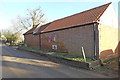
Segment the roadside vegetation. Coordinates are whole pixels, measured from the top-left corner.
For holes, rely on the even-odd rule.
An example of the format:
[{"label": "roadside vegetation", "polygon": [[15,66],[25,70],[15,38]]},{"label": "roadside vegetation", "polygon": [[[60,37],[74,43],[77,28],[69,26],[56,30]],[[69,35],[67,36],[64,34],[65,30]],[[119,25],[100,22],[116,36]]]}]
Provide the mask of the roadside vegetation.
[{"label": "roadside vegetation", "polygon": [[119,69],[119,60],[120,56],[110,59],[107,60],[103,62],[105,67],[118,71]]},{"label": "roadside vegetation", "polygon": [[[120,56],[118,57],[104,61],[102,66],[96,65],[98,66],[95,66],[92,70],[91,68],[92,71],[100,73],[106,75],[112,76],[116,76],[119,74],[117,72],[119,71],[118,62],[118,58],[120,58]],[[19,45],[19,49],[27,50],[28,51],[37,52],[37,53],[42,55],[43,54],[44,54],[57,57],[68,59],[75,61],[84,62],[84,59],[82,55],[70,54],[63,52],[50,52],[47,50],[41,50],[36,48],[26,47],[24,45],[21,45],[20,47]],[[87,57],[87,62],[93,63],[97,61],[93,61],[92,58]]]},{"label": "roadside vegetation", "polygon": [[118,58],[120,58],[120,56],[118,57],[114,57],[116,58],[109,59],[103,62],[106,63],[110,63],[112,61],[116,61],[114,60],[118,61]]},{"label": "roadside vegetation", "polygon": [[[37,48],[27,47],[26,47],[22,45],[18,47],[20,48],[18,49],[21,49],[29,51],[36,52],[42,54],[47,54],[47,55],[59,57],[71,60],[77,61],[84,62],[84,60],[83,55],[71,54],[64,52],[50,52],[47,50],[42,50]],[[104,67],[103,65],[102,69],[103,67],[107,69],[109,68],[114,70],[118,70],[118,58],[120,58],[120,56],[115,58],[114,58],[104,61],[103,62]],[[86,61],[88,62],[92,62],[93,61],[92,58],[88,57],[86,57]],[[96,70],[98,69],[97,67]],[[102,70],[101,69],[101,71],[102,71]]]},{"label": "roadside vegetation", "polygon": [[[23,46],[19,46],[19,49],[21,49],[29,51],[36,52],[42,54],[40,53],[45,54],[47,54],[51,56],[54,56],[63,58],[76,61],[84,62],[84,59],[82,55],[72,54],[71,54],[64,52],[50,52],[47,50],[42,50],[37,48],[27,47]],[[92,58],[87,58],[89,57],[86,58],[88,62],[93,61]]]},{"label": "roadside vegetation", "polygon": [[[72,60],[77,61],[84,62],[84,59],[82,55],[79,55],[71,53],[72,54],[65,52],[55,52],[49,55],[53,56],[62,57],[63,58]],[[92,58],[90,58],[86,57],[87,61],[93,61]]]},{"label": "roadside vegetation", "polygon": [[42,50],[38,48],[26,47],[22,45],[19,45],[19,49],[21,49],[34,52],[41,53],[47,53],[49,51],[47,50]]}]

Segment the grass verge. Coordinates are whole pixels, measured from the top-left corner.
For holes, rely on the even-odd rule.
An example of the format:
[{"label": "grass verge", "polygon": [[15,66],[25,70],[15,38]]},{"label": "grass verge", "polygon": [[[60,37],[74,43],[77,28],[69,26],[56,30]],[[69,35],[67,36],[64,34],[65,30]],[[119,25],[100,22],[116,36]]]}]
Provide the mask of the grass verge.
[{"label": "grass verge", "polygon": [[[82,55],[72,54],[67,53],[63,52],[55,52],[52,54],[49,55],[56,56],[68,59],[76,61],[84,62],[84,59]],[[94,61],[90,58],[86,58],[87,61]]]},{"label": "grass verge", "polygon": [[31,51],[39,53],[45,53],[49,51],[47,50],[42,50],[38,48],[27,47],[23,46],[20,46],[17,48],[29,51]]},{"label": "grass verge", "polygon": [[107,60],[103,62],[105,64],[103,65],[114,70],[118,71],[119,69],[119,63],[118,65],[119,60],[118,60],[120,57],[120,56],[118,57],[117,57]]},{"label": "grass verge", "polygon": [[103,62],[104,63],[108,63],[115,60],[119,60],[117,59],[120,58],[120,55],[119,57],[114,57],[116,58],[109,59]]},{"label": "grass verge", "polygon": [[[42,50],[37,48],[27,47],[23,46],[19,46],[19,49],[28,50],[26,51],[31,51],[39,53],[45,53],[43,54],[47,53],[45,54],[50,53],[52,54],[48,54],[51,56],[54,56],[63,58],[76,61],[84,62],[84,59],[82,55],[72,54],[71,54],[64,52],[54,52],[52,53],[48,51],[49,50]],[[88,62],[93,61],[92,58],[88,58],[88,56],[86,59]]]}]

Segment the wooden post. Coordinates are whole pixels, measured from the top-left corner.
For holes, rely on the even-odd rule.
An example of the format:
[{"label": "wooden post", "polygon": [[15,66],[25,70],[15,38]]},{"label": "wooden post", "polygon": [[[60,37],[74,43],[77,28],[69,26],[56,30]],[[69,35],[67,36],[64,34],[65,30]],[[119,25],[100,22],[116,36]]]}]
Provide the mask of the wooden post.
[{"label": "wooden post", "polygon": [[82,46],[82,51],[84,58],[85,62],[86,62],[85,51],[84,53],[84,48]]}]

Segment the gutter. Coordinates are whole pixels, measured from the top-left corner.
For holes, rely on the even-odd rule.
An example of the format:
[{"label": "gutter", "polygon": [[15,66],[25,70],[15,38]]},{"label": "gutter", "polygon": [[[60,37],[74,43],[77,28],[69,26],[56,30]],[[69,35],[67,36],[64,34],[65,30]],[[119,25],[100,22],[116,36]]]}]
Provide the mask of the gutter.
[{"label": "gutter", "polygon": [[39,46],[41,50],[41,34],[39,32]]},{"label": "gutter", "polygon": [[36,34],[40,34],[52,32],[57,31],[68,29],[72,28],[81,27],[86,25],[90,25],[98,22],[93,22],[91,23],[90,23],[79,25],[74,26],[65,28],[59,29],[54,30],[45,32],[36,33]]},{"label": "gutter", "polygon": [[96,60],[97,59],[96,54],[97,56],[96,47],[96,30],[95,25],[97,24],[93,23],[93,29],[94,41],[94,60]]}]

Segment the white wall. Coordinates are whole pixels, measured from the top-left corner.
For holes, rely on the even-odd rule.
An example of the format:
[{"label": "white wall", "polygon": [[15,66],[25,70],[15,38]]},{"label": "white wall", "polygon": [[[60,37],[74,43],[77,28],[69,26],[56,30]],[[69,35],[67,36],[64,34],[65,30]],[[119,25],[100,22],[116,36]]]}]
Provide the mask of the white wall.
[{"label": "white wall", "polygon": [[104,60],[108,59],[107,56],[108,55],[109,55],[113,54],[118,44],[118,19],[117,18],[112,4],[111,3],[100,18],[99,24],[100,23],[98,27],[99,27],[99,52],[100,50],[99,54],[101,59]]},{"label": "white wall", "polygon": [[100,22],[98,23],[104,24],[104,25],[113,27],[118,28],[118,20],[114,9],[113,4],[110,4],[103,14],[100,18]]}]

